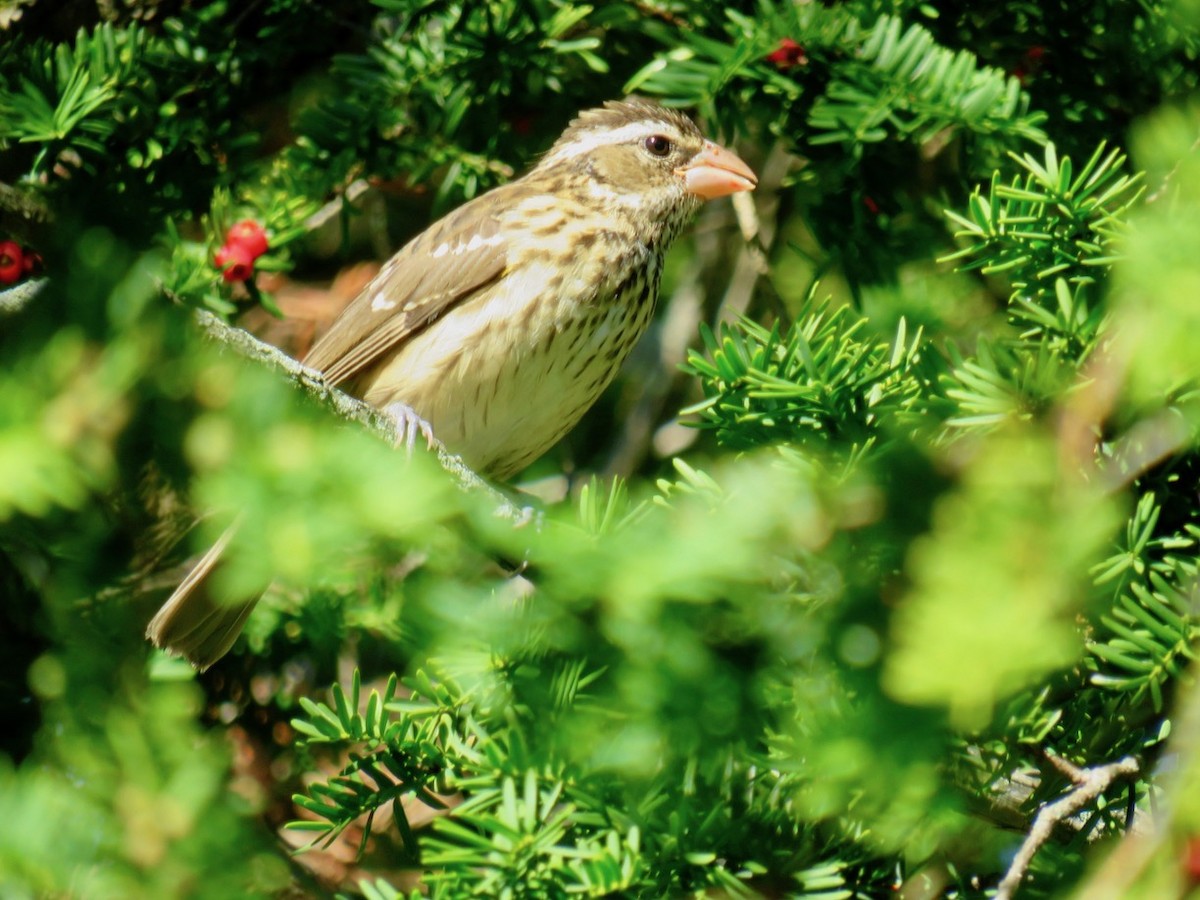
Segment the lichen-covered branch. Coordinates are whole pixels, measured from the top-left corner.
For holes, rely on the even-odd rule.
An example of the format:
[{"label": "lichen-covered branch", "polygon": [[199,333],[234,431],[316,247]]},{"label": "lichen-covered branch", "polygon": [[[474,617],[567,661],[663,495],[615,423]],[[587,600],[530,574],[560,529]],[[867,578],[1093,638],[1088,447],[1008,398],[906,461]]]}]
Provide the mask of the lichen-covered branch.
[{"label": "lichen-covered branch", "polygon": [[[269,366],[283,373],[299,388],[342,418],[358,423],[394,444],[400,443],[396,422],[376,408],[328,384],[320,372],[310,368],[244,330],[228,324],[215,315],[205,310],[196,310],[194,314],[200,330],[208,337],[244,357]],[[531,509],[517,504],[475,472],[459,457],[451,453],[439,442],[433,447],[441,466],[452,475],[464,490],[481,491],[489,495],[496,504],[496,515],[522,523],[531,517]],[[35,300],[47,283],[47,279],[35,279],[0,292],[0,314],[15,314]]]},{"label": "lichen-covered branch", "polygon": [[[329,384],[321,373],[304,365],[275,347],[260,340],[245,330],[230,325],[208,311],[198,309],[195,314],[198,325],[206,336],[243,356],[281,371],[299,388],[342,418],[359,423],[395,445],[401,443],[396,422],[377,408],[347,394]],[[441,466],[455,478],[463,489],[488,493],[497,504],[497,515],[522,522],[530,517],[530,509],[519,506],[466,465],[460,457],[450,452],[440,443],[435,443],[434,450]]]},{"label": "lichen-covered branch", "polygon": [[33,301],[38,295],[46,284],[46,279],[36,279],[21,283],[13,287],[0,291],[0,315],[11,315],[18,312]]}]

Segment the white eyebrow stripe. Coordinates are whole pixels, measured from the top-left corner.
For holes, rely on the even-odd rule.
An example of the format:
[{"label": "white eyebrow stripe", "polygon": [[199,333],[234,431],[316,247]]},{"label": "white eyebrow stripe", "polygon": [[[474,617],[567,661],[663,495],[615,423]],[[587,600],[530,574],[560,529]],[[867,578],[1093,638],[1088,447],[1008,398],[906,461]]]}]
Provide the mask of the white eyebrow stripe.
[{"label": "white eyebrow stripe", "polygon": [[596,129],[586,133],[562,146],[555,148],[544,158],[544,162],[557,162],[588,153],[600,146],[621,144],[657,134],[664,134],[676,143],[683,139],[677,127],[667,122],[651,121],[639,121],[611,130]]}]

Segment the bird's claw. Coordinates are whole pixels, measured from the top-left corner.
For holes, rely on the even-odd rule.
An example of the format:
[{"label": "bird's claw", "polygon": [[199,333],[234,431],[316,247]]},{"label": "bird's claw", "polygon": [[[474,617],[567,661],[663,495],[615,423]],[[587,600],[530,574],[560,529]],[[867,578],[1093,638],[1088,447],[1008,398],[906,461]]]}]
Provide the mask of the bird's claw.
[{"label": "bird's claw", "polygon": [[410,457],[414,450],[418,433],[425,438],[427,450],[434,450],[442,445],[434,435],[431,424],[421,417],[408,404],[394,403],[384,407],[383,412],[393,424],[395,429],[395,442],[397,446],[403,445]]}]

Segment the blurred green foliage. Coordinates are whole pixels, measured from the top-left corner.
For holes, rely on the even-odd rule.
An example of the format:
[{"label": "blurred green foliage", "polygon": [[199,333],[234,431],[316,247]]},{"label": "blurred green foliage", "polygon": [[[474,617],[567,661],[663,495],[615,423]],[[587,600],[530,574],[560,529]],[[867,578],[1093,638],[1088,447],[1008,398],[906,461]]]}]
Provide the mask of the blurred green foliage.
[{"label": "blurred green foliage", "polygon": [[[1200,535],[1196,504],[1200,170],[1196,3],[794,3],[338,2],[79,4],[56,15],[49,0],[0,7],[0,231],[44,256],[47,279],[0,292],[0,696],[0,893],[7,897],[407,896],[419,877],[430,896],[981,896],[996,885],[1039,807],[1071,788],[1047,753],[1085,767],[1135,755],[1142,775],[1109,787],[1038,852],[1024,895],[1177,896],[1190,887],[1181,861],[1198,836],[1195,656]],[[699,429],[686,451],[627,467],[618,481],[587,478],[620,438],[609,396],[589,437],[531,474],[574,460],[574,492],[516,529],[482,492],[464,492],[424,453],[410,459],[265,370],[200,336],[192,309],[238,314],[247,303],[210,262],[230,223],[251,216],[272,236],[260,269],[318,280],[374,240],[354,185],[387,186],[386,244],[400,241],[458,202],[510,177],[543,150],[575,112],[629,89],[695,110],[763,172],[752,252],[718,206],[674,255],[658,339],[692,321],[685,380],[669,397]],[[216,588],[228,597],[267,592],[234,652],[204,676],[148,650],[140,636],[150,612],[235,515],[243,520]],[[1124,834],[1129,822],[1165,809],[1155,845]],[[1135,847],[1136,865],[1101,868],[1115,841]],[[329,854],[284,851],[314,836]]]}]

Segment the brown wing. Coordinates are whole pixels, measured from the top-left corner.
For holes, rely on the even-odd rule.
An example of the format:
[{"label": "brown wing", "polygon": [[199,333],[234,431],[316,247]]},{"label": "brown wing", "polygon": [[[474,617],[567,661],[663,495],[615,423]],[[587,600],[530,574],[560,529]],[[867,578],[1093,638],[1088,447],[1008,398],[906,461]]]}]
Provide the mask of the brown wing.
[{"label": "brown wing", "polygon": [[329,382],[338,385],[358,374],[453,307],[503,275],[507,262],[508,246],[498,220],[491,211],[507,209],[520,190],[515,182],[487,193],[441,219],[398,251],[362,293],[351,303],[304,359],[307,365],[324,373]]}]

